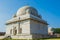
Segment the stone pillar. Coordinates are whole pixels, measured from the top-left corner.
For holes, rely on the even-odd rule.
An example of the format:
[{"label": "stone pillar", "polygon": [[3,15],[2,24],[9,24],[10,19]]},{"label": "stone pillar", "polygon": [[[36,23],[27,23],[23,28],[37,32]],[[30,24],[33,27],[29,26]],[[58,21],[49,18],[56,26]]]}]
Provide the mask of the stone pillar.
[{"label": "stone pillar", "polygon": [[20,28],[20,23],[18,23],[17,28],[17,35],[19,35],[20,31],[19,32]]},{"label": "stone pillar", "polygon": [[[17,25],[17,35],[19,35],[20,31],[20,22],[18,22]],[[20,16],[19,19],[20,21]]]}]

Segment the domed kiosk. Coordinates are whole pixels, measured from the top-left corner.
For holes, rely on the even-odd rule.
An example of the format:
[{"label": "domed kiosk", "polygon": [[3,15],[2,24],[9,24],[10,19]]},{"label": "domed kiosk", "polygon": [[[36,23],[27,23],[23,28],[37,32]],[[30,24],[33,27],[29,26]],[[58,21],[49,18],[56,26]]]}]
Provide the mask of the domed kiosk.
[{"label": "domed kiosk", "polygon": [[26,39],[39,38],[43,36],[41,35],[47,35],[48,33],[48,23],[47,22],[43,20],[41,15],[38,15],[38,11],[34,8],[29,6],[25,6],[20,8],[19,8],[17,12],[13,17],[13,18],[7,21],[6,24],[6,35],[8,35],[12,37],[14,40],[14,38],[19,39]]}]

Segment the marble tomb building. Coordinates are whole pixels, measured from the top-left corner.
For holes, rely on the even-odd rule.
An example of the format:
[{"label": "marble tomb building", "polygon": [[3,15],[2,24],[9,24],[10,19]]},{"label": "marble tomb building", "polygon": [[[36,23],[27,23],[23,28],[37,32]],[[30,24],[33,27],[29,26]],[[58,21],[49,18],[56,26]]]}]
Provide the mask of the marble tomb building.
[{"label": "marble tomb building", "polygon": [[48,23],[44,20],[43,20],[41,15],[38,15],[38,11],[34,8],[30,6],[23,6],[25,7],[21,7],[20,10],[19,8],[16,14],[14,14],[13,18],[7,21],[6,24],[6,35],[13,37],[12,38],[22,39],[31,38],[29,39],[36,38],[40,38],[42,34],[43,35],[48,35]]}]

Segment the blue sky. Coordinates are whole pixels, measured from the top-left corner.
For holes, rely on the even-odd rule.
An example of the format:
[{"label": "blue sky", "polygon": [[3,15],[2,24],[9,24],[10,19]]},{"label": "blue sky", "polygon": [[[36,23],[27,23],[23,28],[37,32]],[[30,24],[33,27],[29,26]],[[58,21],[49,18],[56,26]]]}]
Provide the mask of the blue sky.
[{"label": "blue sky", "polygon": [[49,26],[49,27],[53,27],[56,28],[56,27],[60,28],[60,0],[0,0],[0,32],[3,31],[4,32],[6,27],[5,22],[6,24],[6,21],[12,18],[13,14],[15,14],[20,7],[27,5],[31,6],[37,9],[40,16],[41,14],[42,16],[42,18],[48,22]]}]

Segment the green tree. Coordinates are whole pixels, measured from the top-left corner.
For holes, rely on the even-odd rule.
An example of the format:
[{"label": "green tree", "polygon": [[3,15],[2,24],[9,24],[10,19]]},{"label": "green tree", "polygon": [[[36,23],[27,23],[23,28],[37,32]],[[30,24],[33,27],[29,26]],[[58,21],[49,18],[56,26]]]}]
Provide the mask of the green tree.
[{"label": "green tree", "polygon": [[60,28],[52,28],[53,32],[53,33],[57,33],[60,34]]}]

